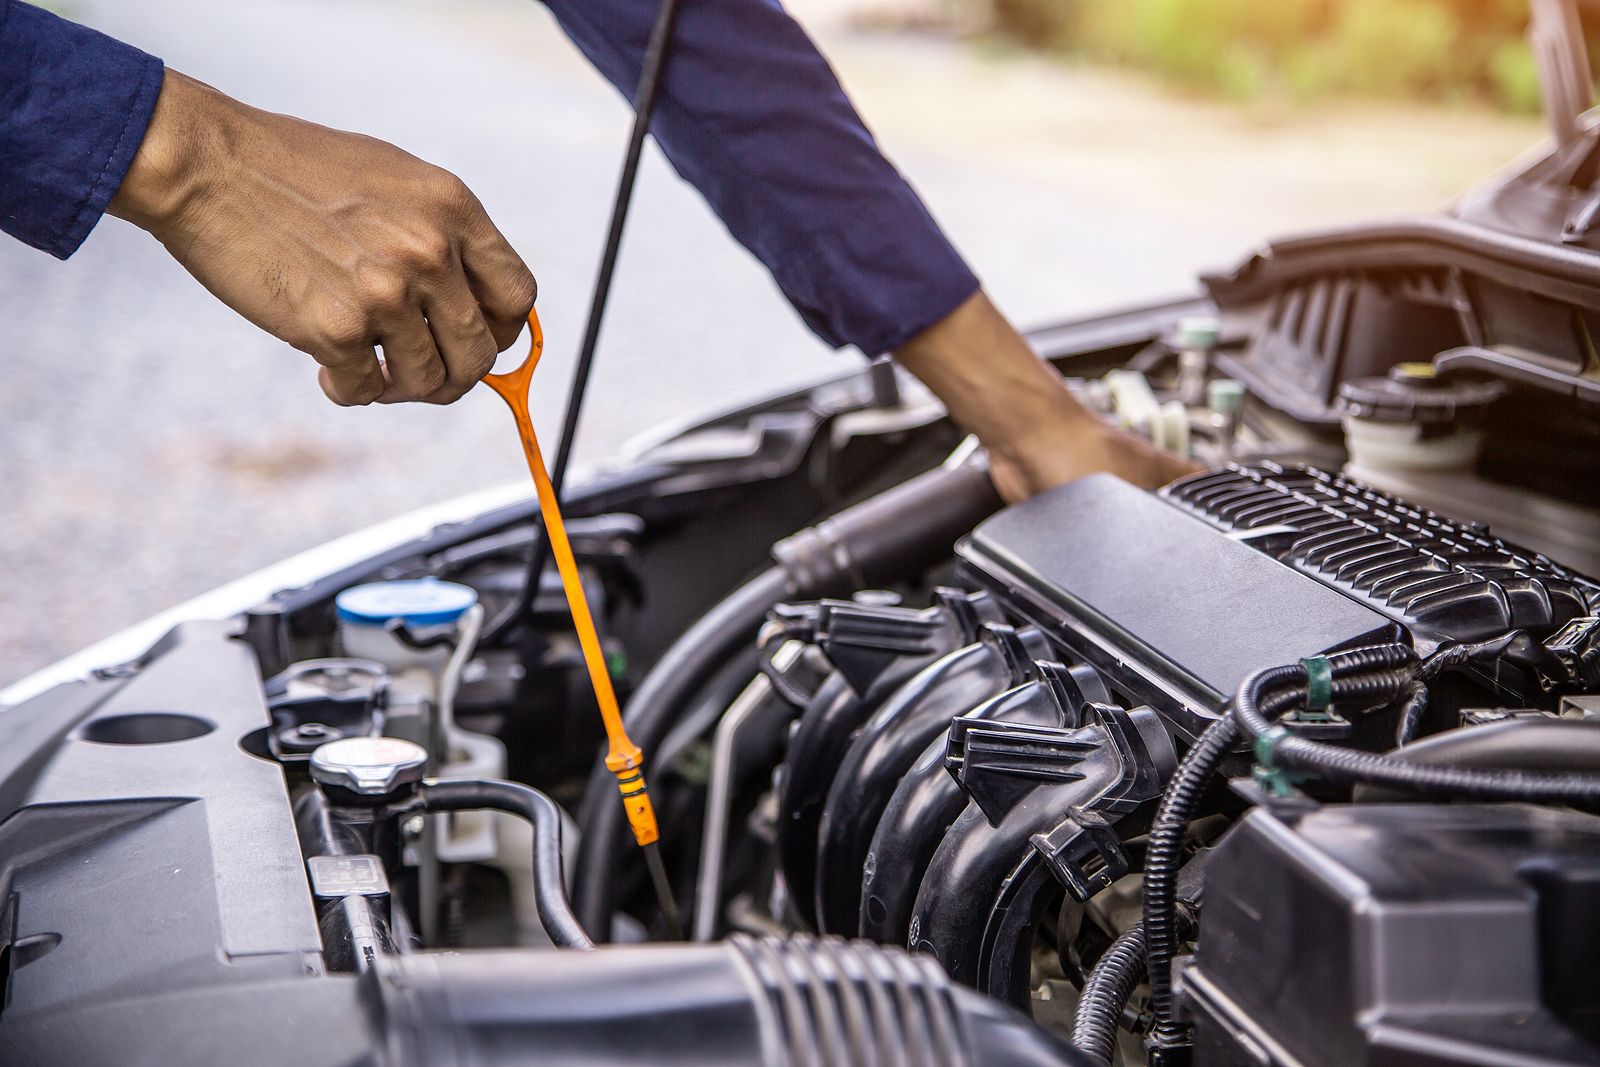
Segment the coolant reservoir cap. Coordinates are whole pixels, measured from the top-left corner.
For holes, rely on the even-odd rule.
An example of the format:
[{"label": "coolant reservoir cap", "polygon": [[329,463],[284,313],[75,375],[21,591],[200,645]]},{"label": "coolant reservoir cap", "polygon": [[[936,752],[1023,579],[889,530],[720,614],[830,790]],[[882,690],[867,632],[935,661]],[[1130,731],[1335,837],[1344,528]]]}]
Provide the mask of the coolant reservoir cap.
[{"label": "coolant reservoir cap", "polygon": [[1506,394],[1506,386],[1502,382],[1440,377],[1431,363],[1402,363],[1392,368],[1386,378],[1361,378],[1346,382],[1340,387],[1338,405],[1346,415],[1379,422],[1433,424],[1453,422],[1458,416],[1478,413]]},{"label": "coolant reservoir cap", "polygon": [[339,620],[360,625],[382,626],[397,619],[412,628],[452,624],[477,602],[477,593],[468,586],[431,578],[370,583],[352,587],[337,594],[335,602]]},{"label": "coolant reservoir cap", "polygon": [[421,746],[403,739],[387,737],[353,737],[330,742],[315,749],[310,757],[310,775],[318,784],[338,787],[363,796],[386,796],[423,779],[426,770],[427,753]]}]

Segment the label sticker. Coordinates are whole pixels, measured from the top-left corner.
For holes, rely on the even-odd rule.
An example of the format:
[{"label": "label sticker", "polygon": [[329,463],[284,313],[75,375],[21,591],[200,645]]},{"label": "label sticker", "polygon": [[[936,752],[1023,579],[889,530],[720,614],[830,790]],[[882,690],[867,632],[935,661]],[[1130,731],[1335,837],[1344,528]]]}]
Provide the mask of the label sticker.
[{"label": "label sticker", "polygon": [[310,856],[307,864],[314,894],[320,897],[370,896],[387,894],[390,890],[385,872],[379,859],[372,855],[352,855],[348,856]]}]

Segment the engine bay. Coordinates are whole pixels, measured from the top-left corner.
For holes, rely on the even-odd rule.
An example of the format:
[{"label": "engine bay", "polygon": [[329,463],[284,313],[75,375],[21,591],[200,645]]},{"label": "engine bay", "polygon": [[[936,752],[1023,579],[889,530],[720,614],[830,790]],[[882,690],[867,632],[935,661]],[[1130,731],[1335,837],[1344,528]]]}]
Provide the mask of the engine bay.
[{"label": "engine bay", "polygon": [[540,532],[531,504],[520,501],[370,552],[217,621],[184,622],[139,656],[0,713],[2,1057],[5,1063],[603,1064],[1571,1064],[1600,1062],[1600,992],[1590,960],[1600,932],[1600,455],[1592,354],[1576,357],[1563,330],[1600,310],[1600,283],[1580,287],[1567,263],[1454,221],[1411,231],[1332,235],[1271,247],[1195,299],[1041,330],[1032,339],[1089,405],[1206,468],[1152,493],[1099,474],[1002,508],[978,453],[912,380],[883,365],[705,422],[602,471],[572,497],[570,532],[629,729],[647,755],[673,916],[629,836],[559,582],[524,583]]}]

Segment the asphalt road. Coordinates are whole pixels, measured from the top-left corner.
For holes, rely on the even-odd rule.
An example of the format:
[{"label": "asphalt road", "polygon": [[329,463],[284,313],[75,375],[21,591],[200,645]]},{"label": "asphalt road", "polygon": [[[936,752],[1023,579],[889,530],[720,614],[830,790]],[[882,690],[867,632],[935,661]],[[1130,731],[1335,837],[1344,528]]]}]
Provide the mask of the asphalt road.
[{"label": "asphalt road", "polygon": [[[183,599],[291,553],[419,505],[524,476],[506,415],[485,391],[450,407],[332,408],[319,394],[310,362],[218,305],[146,235],[108,218],[68,263],[0,241],[0,576],[0,684]],[[541,7],[518,0],[141,0],[71,0],[68,12],[254,104],[386,138],[463,176],[539,276],[547,345],[535,417],[552,426],[577,342],[629,117],[624,103],[576,54]],[[1194,273],[1254,239],[1255,216],[1198,211],[1180,202],[1152,212],[1148,196],[1119,196],[1098,165],[1078,168],[1075,185],[1058,183],[1059,163],[1033,155],[1039,86],[978,64],[956,43],[865,38],[839,29],[836,1],[809,2],[848,86],[863,85],[866,117],[1014,318],[1025,324],[1183,290]],[[838,371],[856,356],[831,353],[808,335],[763,272],[651,149],[647,156],[578,451],[580,461],[603,460],[644,429]],[[967,115],[967,141],[952,144],[936,120],[954,107],[940,92],[992,109],[994,99],[1018,101],[1006,124]],[[972,130],[1010,132],[1013,145],[974,143]],[[1107,132],[1115,116],[1090,115]]]}]

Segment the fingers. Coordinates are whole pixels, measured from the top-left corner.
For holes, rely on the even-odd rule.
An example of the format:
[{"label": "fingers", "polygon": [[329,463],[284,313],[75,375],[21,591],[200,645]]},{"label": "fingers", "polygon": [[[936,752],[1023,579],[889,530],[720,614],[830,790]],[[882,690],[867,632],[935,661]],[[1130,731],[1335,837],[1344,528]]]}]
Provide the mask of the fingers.
[{"label": "fingers", "polygon": [[492,370],[497,353],[503,348],[488,324],[488,317],[458,260],[445,270],[417,280],[418,295],[391,303],[370,329],[384,352],[381,367],[372,346],[350,342],[329,346],[315,357],[324,365],[318,381],[331,400],[345,406],[412,401],[446,404],[455,402]]},{"label": "fingers", "polygon": [[[324,368],[318,379],[335,403],[355,404],[421,401],[444,404],[456,401],[492,370],[496,355],[511,346],[523,330],[538,290],[531,272],[491,222],[476,198],[459,179],[432,167],[429,181],[419,183],[423,210],[410,227],[384,229],[378,255],[366,255],[346,279],[344,290],[325,300],[312,331]],[[374,357],[374,342],[384,351],[381,368]]]},{"label": "fingers", "polygon": [[386,387],[385,379],[374,349],[371,345],[354,344],[343,347],[329,347],[312,353],[313,357],[321,366],[318,373],[319,385],[330,400],[341,406],[357,406],[369,404],[378,399]]},{"label": "fingers", "polygon": [[380,403],[430,400],[448,385],[448,374],[432,334],[419,309],[414,314],[392,319],[384,326],[380,341],[384,355],[384,364],[388,382],[378,399]]},{"label": "fingers", "polygon": [[461,262],[498,351],[508,349],[521,333],[537,297],[538,285],[530,270],[493,224],[474,197],[465,229],[461,252]]},{"label": "fingers", "polygon": [[425,297],[423,306],[429,330],[445,371],[445,383],[423,399],[435,403],[448,404],[460,398],[491,371],[500,348],[487,323],[484,312],[468,283],[458,262],[443,284]]}]

